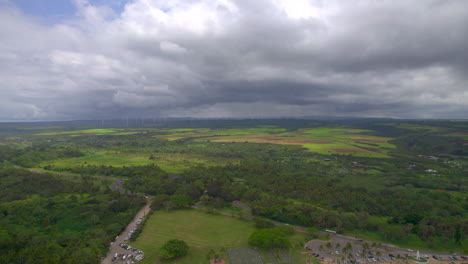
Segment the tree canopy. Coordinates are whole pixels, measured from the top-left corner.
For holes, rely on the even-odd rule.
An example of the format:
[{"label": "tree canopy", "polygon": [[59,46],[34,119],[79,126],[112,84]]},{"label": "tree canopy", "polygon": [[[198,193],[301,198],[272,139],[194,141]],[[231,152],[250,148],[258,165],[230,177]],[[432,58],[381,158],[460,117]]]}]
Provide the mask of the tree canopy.
[{"label": "tree canopy", "polygon": [[253,232],[249,237],[248,242],[250,246],[268,250],[272,249],[281,248],[289,248],[291,245],[285,234],[282,230],[276,229],[260,229]]},{"label": "tree canopy", "polygon": [[172,239],[168,241],[161,247],[159,254],[160,253],[161,258],[166,259],[168,259],[176,257],[184,256],[188,254],[189,248],[185,241],[177,239]]}]

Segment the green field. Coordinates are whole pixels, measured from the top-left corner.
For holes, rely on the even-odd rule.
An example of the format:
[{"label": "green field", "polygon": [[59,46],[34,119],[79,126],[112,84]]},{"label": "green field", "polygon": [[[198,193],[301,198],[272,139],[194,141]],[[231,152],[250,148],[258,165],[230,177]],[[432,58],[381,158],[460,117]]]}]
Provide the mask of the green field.
[{"label": "green field", "polygon": [[302,129],[295,131],[287,131],[281,128],[267,127],[255,127],[257,128],[227,129],[162,129],[157,131],[156,137],[172,140],[177,140],[190,138],[201,140],[209,140],[215,142],[246,142],[259,143],[282,144],[302,145],[308,150],[322,154],[344,154],[365,157],[388,157],[387,153],[396,147],[388,142],[393,138],[376,136],[370,135],[374,132],[371,130],[343,128],[326,128]]},{"label": "green field", "polygon": [[112,128],[108,128],[110,129],[93,129],[79,130],[63,131],[47,132],[34,134],[37,135],[44,136],[61,135],[82,136],[103,135],[128,135],[133,134],[140,133],[140,131],[134,131],[122,129]]},{"label": "green field", "polygon": [[81,157],[60,159],[51,161],[46,161],[40,164],[39,167],[50,165],[59,169],[91,165],[101,165],[118,167],[127,166],[141,166],[155,164],[164,170],[171,173],[180,173],[191,166],[202,165],[210,166],[217,165],[221,165],[229,163],[238,163],[239,160],[214,157],[205,157],[201,155],[178,153],[159,153],[153,154],[154,159],[150,160],[148,154],[140,153],[117,152],[109,151],[97,151],[91,154]]},{"label": "green field", "polygon": [[[190,248],[190,252],[188,256],[169,261],[163,263],[191,264],[196,263],[208,263],[207,258],[208,251],[213,248],[216,252],[223,251],[221,255],[224,260],[228,260],[224,250],[231,248],[248,248],[247,240],[249,236],[255,229],[253,222],[246,220],[241,220],[237,218],[194,210],[181,210],[179,211],[157,211],[152,214],[148,220],[143,231],[136,242],[131,243],[131,246],[143,250],[145,254],[145,260],[141,262],[151,264],[162,263],[158,257],[157,251],[164,243],[170,239],[181,239],[187,242]],[[290,238],[293,245],[303,244],[305,238],[303,233],[297,233]],[[299,254],[302,250],[299,248],[295,248],[292,253],[296,260],[304,258]]]},{"label": "green field", "polygon": [[[396,147],[388,142],[393,138],[374,136],[372,130],[357,129],[341,126],[314,128],[303,128],[296,130],[287,130],[283,128],[272,126],[259,126],[251,128],[225,128],[221,129],[207,128],[163,128],[159,129],[153,128],[129,129],[114,128],[61,131],[34,134],[37,136],[53,136],[58,135],[76,137],[83,137],[107,135],[118,135],[122,136],[140,133],[149,133],[155,137],[172,141],[184,139],[207,140],[214,142],[244,142],[261,143],[301,145],[310,151],[322,154],[343,154],[364,157],[388,157],[387,153]],[[132,159],[128,159],[129,164],[141,165],[146,163]],[[413,129],[428,129],[429,127],[420,126],[416,127],[410,126],[408,127],[403,125],[404,128]],[[393,124],[383,124],[386,125],[395,125]]]}]

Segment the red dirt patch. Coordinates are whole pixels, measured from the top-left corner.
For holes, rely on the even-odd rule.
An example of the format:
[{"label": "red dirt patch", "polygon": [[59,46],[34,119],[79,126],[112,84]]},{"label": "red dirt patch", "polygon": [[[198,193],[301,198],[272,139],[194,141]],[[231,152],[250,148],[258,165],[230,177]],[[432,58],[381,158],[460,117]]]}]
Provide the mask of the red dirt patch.
[{"label": "red dirt patch", "polygon": [[367,150],[359,149],[331,149],[332,151],[340,153],[347,153],[345,152],[351,153],[364,152],[368,152]]},{"label": "red dirt patch", "polygon": [[468,141],[457,141],[454,143],[461,144],[468,144]]},{"label": "red dirt patch", "polygon": [[380,151],[380,149],[376,148],[372,148],[368,147],[366,148],[372,151]]}]

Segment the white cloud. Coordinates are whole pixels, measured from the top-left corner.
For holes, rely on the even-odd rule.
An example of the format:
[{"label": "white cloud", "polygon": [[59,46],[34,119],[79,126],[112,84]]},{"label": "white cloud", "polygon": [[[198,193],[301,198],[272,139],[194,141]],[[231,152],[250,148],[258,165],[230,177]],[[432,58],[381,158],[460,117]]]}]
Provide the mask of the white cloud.
[{"label": "white cloud", "polygon": [[134,0],[127,3],[121,14],[115,14],[109,7],[93,5],[93,1],[77,0],[77,17],[52,25],[46,25],[13,9],[0,9],[0,99],[0,119],[69,118],[111,117],[130,112],[154,114],[206,116],[243,116],[252,112],[264,115],[344,115],[416,117],[420,116],[447,117],[462,116],[468,109],[467,77],[463,74],[468,68],[468,56],[465,50],[468,39],[468,3],[460,0],[440,1],[386,1],[254,0]]}]

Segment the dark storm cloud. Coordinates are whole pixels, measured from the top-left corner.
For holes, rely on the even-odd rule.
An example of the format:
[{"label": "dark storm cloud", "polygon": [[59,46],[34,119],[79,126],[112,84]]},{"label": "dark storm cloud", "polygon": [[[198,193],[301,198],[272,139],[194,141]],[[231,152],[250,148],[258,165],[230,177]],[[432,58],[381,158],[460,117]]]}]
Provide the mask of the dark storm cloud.
[{"label": "dark storm cloud", "polygon": [[468,41],[468,3],[464,1],[374,1],[264,0],[260,1],[232,0],[156,1],[140,0],[128,1],[120,14],[102,5],[94,6],[84,0],[76,0],[76,13],[72,18],[53,25],[45,25],[11,7],[0,8],[0,77],[2,81],[0,101],[0,119],[50,119],[117,118],[128,116],[220,116],[325,115],[460,118],[468,111],[468,55],[465,51]]}]

